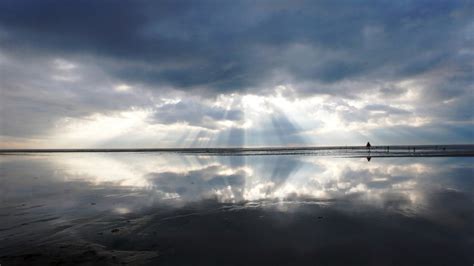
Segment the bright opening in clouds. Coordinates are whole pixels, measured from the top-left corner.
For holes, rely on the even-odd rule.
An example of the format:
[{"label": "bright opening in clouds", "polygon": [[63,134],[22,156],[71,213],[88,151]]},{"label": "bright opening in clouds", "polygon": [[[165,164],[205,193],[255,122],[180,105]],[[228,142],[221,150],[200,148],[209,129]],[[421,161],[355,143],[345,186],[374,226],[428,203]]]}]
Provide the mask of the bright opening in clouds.
[{"label": "bright opening in clouds", "polygon": [[474,6],[472,1],[129,1],[35,1],[7,0],[0,2],[0,134],[1,148],[164,147],[229,147],[252,146],[356,145],[370,141],[376,144],[474,143],[474,110]]}]

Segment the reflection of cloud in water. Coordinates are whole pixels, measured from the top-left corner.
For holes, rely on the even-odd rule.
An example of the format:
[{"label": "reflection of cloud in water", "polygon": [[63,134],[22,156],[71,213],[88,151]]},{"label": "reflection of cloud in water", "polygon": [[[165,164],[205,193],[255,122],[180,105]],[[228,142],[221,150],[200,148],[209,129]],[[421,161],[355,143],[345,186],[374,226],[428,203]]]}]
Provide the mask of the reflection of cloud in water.
[{"label": "reflection of cloud in water", "polygon": [[[15,236],[0,244],[0,254],[21,254],[22,250],[45,248],[44,254],[56,254],[61,261],[78,255],[83,260],[82,252],[103,254],[109,259],[115,258],[125,262],[134,254],[144,252],[160,262],[180,262],[185,265],[194,263],[188,259],[200,256],[230,262],[240,261],[244,264],[256,264],[255,258],[260,258],[273,265],[282,260],[291,261],[302,260],[300,264],[324,264],[330,259],[340,265],[354,264],[338,258],[349,258],[356,264],[389,264],[401,258],[411,258],[414,265],[457,265],[472,261],[472,237],[474,233],[474,186],[472,158],[397,158],[372,160],[369,164],[364,158],[353,159],[304,156],[250,156],[239,159],[237,164],[229,157],[198,156],[170,154],[60,154],[35,156],[0,156],[1,177],[0,182],[0,238]],[[60,248],[65,244],[74,243],[78,248]],[[443,256],[434,260],[431,256],[435,253]]]},{"label": "reflection of cloud in water", "polygon": [[[138,193],[152,194],[155,200],[177,201],[181,203],[194,202],[206,199],[215,199],[221,202],[235,202],[261,200],[280,200],[300,198],[326,200],[347,198],[386,207],[415,205],[423,202],[426,192],[436,188],[437,184],[433,179],[442,180],[443,173],[455,177],[458,171],[464,176],[469,175],[466,165],[450,165],[441,169],[436,162],[444,159],[427,159],[423,160],[403,159],[390,159],[378,160],[368,163],[362,159],[351,159],[305,156],[301,157],[291,156],[260,156],[238,157],[240,162],[236,165],[232,157],[195,156],[172,154],[148,154],[73,154],[29,157],[29,168],[15,170],[17,176],[23,170],[25,176],[43,172],[42,181],[51,180],[51,186],[67,183],[78,182],[101,188],[129,188]],[[22,164],[21,156],[7,159],[2,157],[4,168],[8,169],[11,165]],[[463,186],[473,187],[472,181],[453,178],[454,181],[463,182]]]},{"label": "reflection of cloud in water", "polygon": [[243,199],[242,194],[242,190],[245,183],[246,172],[242,169],[232,170],[221,165],[212,165],[198,170],[192,170],[185,173],[168,172],[158,173],[151,173],[147,175],[147,179],[152,183],[154,189],[168,193],[174,193],[179,196],[179,199],[186,201],[193,201],[201,199],[217,197],[222,200],[240,201]]}]

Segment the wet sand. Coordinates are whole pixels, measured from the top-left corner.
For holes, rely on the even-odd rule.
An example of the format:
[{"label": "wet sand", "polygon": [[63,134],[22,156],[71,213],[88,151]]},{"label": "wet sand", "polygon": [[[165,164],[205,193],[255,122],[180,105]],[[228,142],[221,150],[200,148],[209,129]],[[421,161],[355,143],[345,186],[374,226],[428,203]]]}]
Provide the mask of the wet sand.
[{"label": "wet sand", "polygon": [[216,156],[150,153],[142,154],[46,154],[0,156],[1,183],[0,190],[0,264],[5,265],[124,265],[387,265],[470,265],[474,260],[474,194],[473,157],[415,158],[382,158],[368,162],[363,158],[344,158],[328,156]]}]

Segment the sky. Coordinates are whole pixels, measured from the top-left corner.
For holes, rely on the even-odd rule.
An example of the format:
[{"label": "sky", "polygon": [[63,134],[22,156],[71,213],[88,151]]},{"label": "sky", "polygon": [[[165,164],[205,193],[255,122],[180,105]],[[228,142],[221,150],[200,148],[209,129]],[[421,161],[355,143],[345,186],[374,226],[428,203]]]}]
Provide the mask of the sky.
[{"label": "sky", "polygon": [[341,1],[83,1],[79,0],[43,1],[2,0],[0,4],[0,148],[86,148],[296,146],[363,145],[368,141],[375,145],[402,144],[447,144],[474,143],[474,1]]}]

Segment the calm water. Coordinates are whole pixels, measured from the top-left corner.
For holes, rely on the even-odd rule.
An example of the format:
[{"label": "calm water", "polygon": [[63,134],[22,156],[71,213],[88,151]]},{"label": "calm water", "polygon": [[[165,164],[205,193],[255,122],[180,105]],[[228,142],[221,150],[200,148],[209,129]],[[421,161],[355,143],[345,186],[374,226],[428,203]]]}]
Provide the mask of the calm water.
[{"label": "calm water", "polygon": [[413,158],[374,158],[369,162],[364,158],[341,158],[334,156],[277,155],[273,156],[212,156],[165,153],[92,153],[48,154],[0,155],[0,265],[18,264],[127,263],[133,264],[196,265],[250,264],[287,265],[305,264],[318,265],[473,265],[474,259],[474,187],[473,157]]}]

